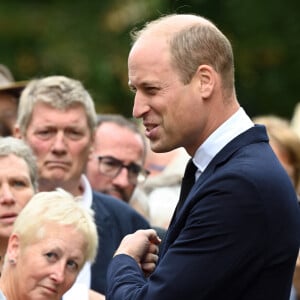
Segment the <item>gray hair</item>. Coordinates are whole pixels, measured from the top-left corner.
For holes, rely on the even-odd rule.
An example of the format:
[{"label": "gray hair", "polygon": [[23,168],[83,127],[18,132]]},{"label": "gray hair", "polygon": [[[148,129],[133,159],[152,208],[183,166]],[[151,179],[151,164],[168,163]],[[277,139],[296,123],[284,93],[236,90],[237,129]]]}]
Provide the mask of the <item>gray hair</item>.
[{"label": "gray hair", "polygon": [[22,140],[12,137],[1,137],[0,140],[0,157],[5,157],[10,155],[11,154],[15,155],[15,156],[19,157],[25,161],[28,167],[30,175],[30,177],[34,190],[37,191],[38,187],[38,180],[37,165],[35,157],[32,152],[31,148]]},{"label": "gray hair", "polygon": [[88,91],[83,86],[81,82],[64,76],[50,76],[40,79],[35,79],[30,81],[22,93],[19,102],[17,124],[19,127],[22,135],[26,135],[25,134],[30,122],[35,104],[39,102],[45,103],[59,110],[64,110],[77,105],[83,106],[86,112],[89,127],[92,133],[94,131],[96,123],[96,113],[94,103]]}]

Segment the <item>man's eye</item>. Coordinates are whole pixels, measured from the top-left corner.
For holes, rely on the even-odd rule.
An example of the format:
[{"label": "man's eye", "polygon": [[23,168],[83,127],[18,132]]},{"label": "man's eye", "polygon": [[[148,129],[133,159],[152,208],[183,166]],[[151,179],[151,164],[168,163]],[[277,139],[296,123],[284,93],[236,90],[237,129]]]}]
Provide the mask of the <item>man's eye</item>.
[{"label": "man's eye", "polygon": [[81,137],[85,134],[83,132],[78,130],[72,129],[68,130],[64,133],[68,136],[67,137],[73,140],[77,140],[82,138]]},{"label": "man's eye", "polygon": [[119,165],[119,163],[115,161],[111,160],[107,160],[106,159],[105,164],[111,167],[118,167]]},{"label": "man's eye", "polygon": [[153,87],[146,87],[145,89],[146,93],[151,94],[152,95],[157,93],[158,89],[159,88]]},{"label": "man's eye", "polygon": [[14,187],[26,187],[27,186],[26,182],[25,182],[21,180],[14,180],[12,183]]},{"label": "man's eye", "polygon": [[130,166],[129,164],[129,171],[133,174],[138,175],[140,173],[141,169],[141,167],[135,164],[131,164]]},{"label": "man's eye", "polygon": [[40,130],[42,131],[38,131],[37,134],[41,135],[45,135],[50,133],[50,131],[48,130]]},{"label": "man's eye", "polygon": [[47,130],[40,130],[36,132],[36,135],[41,138],[43,139],[48,138],[53,134],[53,131]]},{"label": "man's eye", "polygon": [[136,92],[136,88],[131,86],[130,85],[129,89],[131,92],[135,94]]}]

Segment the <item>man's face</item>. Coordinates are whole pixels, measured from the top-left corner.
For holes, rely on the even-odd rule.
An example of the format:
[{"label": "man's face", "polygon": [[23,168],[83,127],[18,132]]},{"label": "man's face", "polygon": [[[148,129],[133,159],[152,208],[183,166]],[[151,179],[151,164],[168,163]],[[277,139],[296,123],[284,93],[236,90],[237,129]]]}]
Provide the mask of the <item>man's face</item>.
[{"label": "man's face", "polygon": [[133,116],[137,118],[142,118],[145,129],[145,135],[150,141],[151,149],[156,152],[166,152],[182,146],[188,150],[188,152],[193,153],[200,143],[202,134],[207,126],[207,119],[209,115],[205,110],[200,91],[201,85],[199,80],[194,77],[189,84],[184,84],[181,79],[177,70],[173,67],[170,56],[169,47],[164,38],[152,36],[138,40],[131,50],[128,60],[129,86],[135,94],[133,112]]},{"label": "man's face", "polygon": [[99,165],[98,156],[108,156],[123,162],[126,166],[133,163],[142,166],[142,161],[144,153],[144,147],[142,139],[138,134],[134,133],[128,129],[112,123],[106,122],[96,129],[95,140],[92,154],[90,156],[87,166],[87,176],[94,190],[109,194],[122,200],[128,203],[136,185],[131,183],[128,177],[128,171],[126,168],[122,168],[120,172],[116,177],[112,178],[99,172]]},{"label": "man's face", "polygon": [[37,158],[40,182],[40,190],[51,190],[57,187],[62,187],[74,195],[80,194],[80,178],[85,169],[92,142],[92,134],[87,121],[87,117],[84,108],[80,105],[63,110],[56,109],[47,104],[38,102],[33,110],[32,117],[26,132],[25,139],[32,149]]}]

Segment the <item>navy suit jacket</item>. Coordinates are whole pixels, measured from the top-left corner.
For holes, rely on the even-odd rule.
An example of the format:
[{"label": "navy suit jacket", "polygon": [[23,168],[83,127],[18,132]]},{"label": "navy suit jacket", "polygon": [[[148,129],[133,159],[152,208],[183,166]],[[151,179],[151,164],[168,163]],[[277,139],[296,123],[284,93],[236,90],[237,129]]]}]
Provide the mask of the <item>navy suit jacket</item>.
[{"label": "navy suit jacket", "polygon": [[155,271],[148,279],[143,277],[138,266],[132,258],[126,255],[118,255],[112,260],[108,272],[108,283],[107,300],[139,299],[148,300],[180,300],[185,299],[208,300],[288,300],[295,263],[299,248],[300,238],[300,214],[296,196],[292,183],[276,157],[268,143],[268,139],[264,126],[255,126],[238,136],[223,148],[214,158],[196,182],[181,208],[173,218],[165,240],[164,248]]},{"label": "navy suit jacket", "polygon": [[138,213],[126,203],[103,193],[93,192],[93,197],[92,208],[95,213],[95,221],[97,228],[99,240],[99,247],[95,262],[92,266],[91,271],[91,288],[105,295],[106,279],[106,274],[109,263],[113,256],[123,237],[128,234],[132,233],[139,229],[146,229],[150,228],[149,223]]}]

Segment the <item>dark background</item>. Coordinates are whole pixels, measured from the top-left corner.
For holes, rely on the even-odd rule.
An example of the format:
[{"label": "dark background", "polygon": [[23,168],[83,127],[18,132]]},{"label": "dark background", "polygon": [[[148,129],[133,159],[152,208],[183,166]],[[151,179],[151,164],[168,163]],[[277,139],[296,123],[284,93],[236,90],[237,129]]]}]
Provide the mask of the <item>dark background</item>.
[{"label": "dark background", "polygon": [[81,80],[94,98],[98,112],[116,112],[131,117],[133,96],[127,89],[127,57],[130,46],[129,32],[133,27],[141,25],[146,21],[168,13],[194,13],[202,15],[210,19],[225,33],[232,43],[235,56],[237,93],[239,101],[251,116],[262,114],[274,114],[291,119],[295,105],[300,99],[298,91],[300,64],[299,52],[300,40],[300,1],[292,0],[193,0],[185,1],[151,0],[98,0],[78,1],[74,0],[32,1],[11,0],[0,2],[0,63],[6,64],[12,71],[16,80],[27,80],[32,78],[57,74],[64,75]]}]

